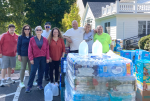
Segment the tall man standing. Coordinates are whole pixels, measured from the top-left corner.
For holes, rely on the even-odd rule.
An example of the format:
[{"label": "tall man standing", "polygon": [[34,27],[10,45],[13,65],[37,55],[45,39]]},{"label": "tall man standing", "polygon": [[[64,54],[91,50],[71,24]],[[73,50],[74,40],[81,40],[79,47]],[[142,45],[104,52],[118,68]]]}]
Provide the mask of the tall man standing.
[{"label": "tall man standing", "polygon": [[4,82],[6,71],[7,69],[8,71],[8,77],[6,81],[8,83],[14,83],[14,80],[11,79],[11,72],[12,68],[15,68],[16,66],[16,57],[17,47],[18,35],[17,35],[13,32],[15,32],[15,26],[12,24],[11,23],[8,27],[8,31],[7,32],[2,34],[0,38],[0,58],[2,58],[2,63],[1,67],[2,69],[1,71],[2,77],[0,86],[4,86]]},{"label": "tall man standing", "polygon": [[72,21],[72,27],[74,27],[66,31],[63,35],[63,36],[70,44],[70,53],[78,53],[79,48],[79,44],[83,41],[83,35],[85,31],[83,27],[78,27],[78,22],[75,20]]},{"label": "tall man standing", "polygon": [[[44,26],[45,28],[45,30],[43,30],[42,36],[46,38],[47,39],[51,31],[50,28],[51,30],[51,23],[50,22],[46,22]],[[48,81],[50,80],[50,77],[48,71],[49,73],[49,65],[50,67],[49,63],[46,63],[45,72],[45,80]]]}]

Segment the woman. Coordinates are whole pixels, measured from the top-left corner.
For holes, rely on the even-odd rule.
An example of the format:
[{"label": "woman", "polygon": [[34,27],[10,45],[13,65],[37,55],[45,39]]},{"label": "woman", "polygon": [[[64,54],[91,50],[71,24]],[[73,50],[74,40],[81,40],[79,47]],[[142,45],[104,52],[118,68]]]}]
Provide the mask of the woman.
[{"label": "woman", "polygon": [[38,87],[36,87],[40,90],[43,90],[42,83],[43,76],[45,67],[46,67],[46,63],[49,63],[49,47],[47,39],[42,36],[41,35],[43,31],[41,26],[37,26],[35,29],[36,36],[31,38],[29,43],[28,54],[31,65],[31,71],[29,79],[27,88],[25,92],[27,93],[31,92],[31,90],[35,76],[37,70],[38,68]]},{"label": "woman", "polygon": [[59,70],[59,66],[61,58],[62,57],[64,57],[65,53],[65,46],[64,41],[62,37],[62,35],[59,29],[55,27],[55,28],[52,29],[50,34],[48,38],[49,46],[50,62],[51,62],[50,65],[50,79],[52,84],[54,84],[53,77],[53,71],[55,68],[55,85],[59,86],[58,85],[58,80]]},{"label": "woman", "polygon": [[92,49],[93,41],[94,30],[91,30],[91,25],[90,24],[86,24],[85,27],[85,32],[83,38],[87,43],[88,45],[89,50],[88,48],[89,53],[92,53]]},{"label": "woman", "polygon": [[[29,74],[30,76],[31,66],[28,56],[28,49],[30,38],[32,37],[31,32],[31,27],[28,25],[24,25],[22,31],[22,35],[18,37],[17,51],[18,53],[18,60],[21,61],[21,66],[20,75],[20,79],[21,81],[19,85],[21,88],[25,87],[24,83],[23,82],[25,72],[27,64],[28,62],[28,66]],[[35,86],[38,84],[35,82],[32,84]]]}]

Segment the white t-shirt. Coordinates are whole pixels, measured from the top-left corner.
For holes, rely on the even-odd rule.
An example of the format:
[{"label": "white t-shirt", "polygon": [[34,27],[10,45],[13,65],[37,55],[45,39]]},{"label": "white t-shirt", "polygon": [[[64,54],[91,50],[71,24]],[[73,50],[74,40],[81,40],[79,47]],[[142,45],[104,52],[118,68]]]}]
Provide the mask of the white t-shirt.
[{"label": "white t-shirt", "polygon": [[48,32],[45,30],[43,30],[42,36],[46,38],[47,39],[51,31],[50,29]]},{"label": "white t-shirt", "polygon": [[72,28],[68,30],[64,33],[64,35],[70,37],[72,41],[72,43],[70,43],[70,49],[71,51],[76,50],[80,49],[79,48],[79,44],[83,41],[83,36],[84,32],[85,32],[83,27],[77,27],[79,28],[75,30]]}]

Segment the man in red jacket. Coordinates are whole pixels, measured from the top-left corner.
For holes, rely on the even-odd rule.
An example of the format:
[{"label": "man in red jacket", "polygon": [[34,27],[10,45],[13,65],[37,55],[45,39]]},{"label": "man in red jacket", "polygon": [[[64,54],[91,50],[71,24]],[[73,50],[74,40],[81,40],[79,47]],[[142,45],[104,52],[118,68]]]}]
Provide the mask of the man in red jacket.
[{"label": "man in red jacket", "polygon": [[12,24],[11,23],[8,27],[8,31],[7,32],[2,34],[0,38],[0,58],[2,58],[2,66],[1,64],[2,71],[1,69],[2,78],[0,86],[4,86],[4,80],[5,78],[6,70],[8,70],[8,77],[6,81],[8,83],[14,83],[14,80],[11,79],[11,72],[12,68],[15,68],[16,66],[16,58],[17,46],[18,36],[14,33],[15,31],[15,26]]}]

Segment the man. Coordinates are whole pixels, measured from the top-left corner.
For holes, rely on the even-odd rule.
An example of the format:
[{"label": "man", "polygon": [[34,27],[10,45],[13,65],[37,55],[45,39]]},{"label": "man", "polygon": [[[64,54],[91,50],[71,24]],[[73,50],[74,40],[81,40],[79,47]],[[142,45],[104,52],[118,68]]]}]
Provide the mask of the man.
[{"label": "man", "polygon": [[[46,38],[47,39],[50,34],[51,30],[50,31],[51,27],[51,23],[50,22],[46,22],[44,26],[45,30],[43,30],[42,36]],[[47,81],[51,80],[48,78],[50,78],[49,73],[49,63],[47,63],[45,69],[45,80]]]},{"label": "man", "polygon": [[112,41],[110,35],[106,33],[103,33],[103,27],[99,25],[98,27],[97,25],[97,32],[94,36],[94,43],[97,39],[100,43],[101,42],[103,50],[103,53],[107,53],[109,50],[109,43],[110,45]]},{"label": "man", "polygon": [[72,20],[72,27],[74,27],[66,31],[67,32],[63,34],[63,36],[70,44],[70,53],[78,53],[79,45],[83,40],[83,35],[85,31],[84,28],[80,27],[78,27],[78,23],[75,19],[73,22]]},{"label": "man", "polygon": [[2,58],[2,63],[1,67],[2,69],[1,71],[2,77],[0,86],[4,86],[4,80],[5,78],[6,70],[8,70],[8,77],[6,81],[8,83],[14,83],[14,80],[11,79],[11,72],[12,68],[15,68],[16,66],[16,58],[17,46],[18,36],[14,33],[15,31],[15,26],[12,24],[11,23],[8,27],[8,31],[5,33],[1,35],[0,40],[0,58]]}]

